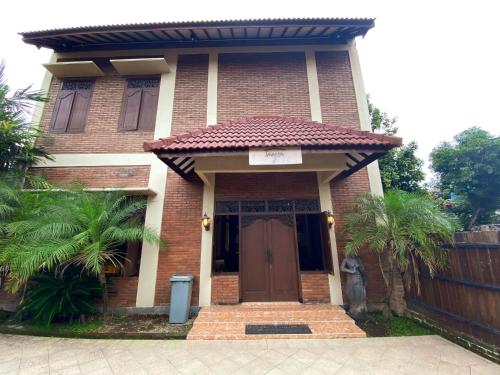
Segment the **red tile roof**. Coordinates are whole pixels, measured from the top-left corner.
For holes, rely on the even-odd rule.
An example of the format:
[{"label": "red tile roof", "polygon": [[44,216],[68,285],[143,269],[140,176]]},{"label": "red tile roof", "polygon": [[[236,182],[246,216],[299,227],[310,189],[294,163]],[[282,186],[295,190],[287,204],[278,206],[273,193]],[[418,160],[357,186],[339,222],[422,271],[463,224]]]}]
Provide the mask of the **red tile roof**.
[{"label": "red tile roof", "polygon": [[189,132],[144,143],[144,150],[159,153],[169,153],[190,152],[194,153],[205,152],[238,151],[261,147],[288,147],[299,146],[305,149],[372,149],[385,151],[401,145],[401,138],[388,136],[331,125],[303,119],[279,116],[256,116],[227,121],[211,126],[205,127]]}]

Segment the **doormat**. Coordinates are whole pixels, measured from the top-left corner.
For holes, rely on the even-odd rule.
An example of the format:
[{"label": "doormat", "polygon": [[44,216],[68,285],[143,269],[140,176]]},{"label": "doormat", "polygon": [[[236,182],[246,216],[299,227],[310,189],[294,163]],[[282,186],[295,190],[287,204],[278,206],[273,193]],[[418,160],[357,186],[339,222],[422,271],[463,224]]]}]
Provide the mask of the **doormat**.
[{"label": "doormat", "polygon": [[284,334],[312,334],[312,333],[308,325],[304,324],[297,324],[293,325],[285,324],[274,324],[252,325],[245,325],[245,335],[261,335]]}]

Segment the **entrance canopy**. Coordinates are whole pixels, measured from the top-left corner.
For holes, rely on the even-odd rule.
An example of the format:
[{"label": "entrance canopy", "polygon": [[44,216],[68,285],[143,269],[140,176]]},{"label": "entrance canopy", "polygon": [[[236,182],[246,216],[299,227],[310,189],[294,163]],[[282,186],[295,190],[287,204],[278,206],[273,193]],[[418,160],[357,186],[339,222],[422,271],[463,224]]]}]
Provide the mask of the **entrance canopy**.
[{"label": "entrance canopy", "polygon": [[320,172],[324,181],[345,178],[378,158],[394,147],[400,146],[402,142],[401,138],[341,127],[298,118],[278,116],[256,116],[227,121],[185,133],[144,143],[144,150],[153,152],[179,175],[188,180],[199,178],[208,183],[205,175],[209,173],[291,172],[306,172],[311,171]]}]

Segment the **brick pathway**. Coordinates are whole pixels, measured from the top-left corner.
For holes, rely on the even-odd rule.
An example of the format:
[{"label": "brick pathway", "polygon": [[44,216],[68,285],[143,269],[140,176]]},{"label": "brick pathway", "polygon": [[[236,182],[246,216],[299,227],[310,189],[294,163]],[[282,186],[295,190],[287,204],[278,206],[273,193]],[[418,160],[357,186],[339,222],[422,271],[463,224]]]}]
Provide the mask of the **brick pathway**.
[{"label": "brick pathway", "polygon": [[[204,339],[209,340],[216,339],[220,340],[253,339],[276,339],[285,338],[308,339],[343,338],[354,338],[365,337],[364,331],[357,327],[352,319],[340,307],[329,304],[320,304],[282,303],[245,303],[229,306],[213,305],[201,309],[188,336],[188,340]],[[245,324],[307,324],[311,330],[313,334],[259,335],[245,335]]]},{"label": "brick pathway", "polygon": [[311,374],[362,375],[366,374],[381,375],[397,374],[414,375],[442,375],[446,374],[491,375],[500,373],[500,367],[456,345],[437,336],[318,340],[258,340],[218,341],[156,340],[100,340],[70,339],[0,335],[0,375],[49,374],[53,375],[72,374],[106,375],[159,374],[238,374],[265,374],[272,375]]}]

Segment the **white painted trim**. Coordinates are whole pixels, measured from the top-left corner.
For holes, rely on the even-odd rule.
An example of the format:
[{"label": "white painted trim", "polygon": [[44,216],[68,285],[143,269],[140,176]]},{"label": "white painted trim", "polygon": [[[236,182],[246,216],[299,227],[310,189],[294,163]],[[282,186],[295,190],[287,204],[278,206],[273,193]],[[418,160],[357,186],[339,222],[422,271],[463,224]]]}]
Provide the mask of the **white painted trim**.
[{"label": "white painted trim", "polygon": [[253,46],[215,47],[181,48],[147,49],[141,50],[125,50],[95,51],[65,52],[56,53],[59,58],[74,58],[97,57],[119,57],[123,56],[132,57],[135,55],[146,56],[151,56],[170,53],[183,54],[204,54],[217,53],[221,54],[226,53],[257,53],[280,52],[305,52],[306,50],[323,51],[346,51],[350,48],[348,44],[330,45],[318,45],[294,45],[272,46]]},{"label": "white painted trim", "polygon": [[211,278],[212,256],[212,245],[214,221],[214,208],[215,174],[206,173],[205,176],[209,183],[203,185],[203,202],[202,215],[200,215],[200,221],[202,216],[205,212],[213,222],[209,230],[206,230],[202,227],[200,262],[200,283],[199,306],[209,306],[211,303]]},{"label": "white painted trim", "polygon": [[[162,74],[160,84],[159,96],[155,128],[154,137],[156,139],[169,136],[171,132],[177,65],[177,54],[172,54],[165,57],[170,67],[170,72]],[[145,225],[161,234],[164,203],[167,185],[167,166],[153,154],[149,154],[152,159],[148,187],[157,192],[156,196],[148,198],[145,220]],[[142,250],[141,262],[137,288],[136,307],[154,307],[159,255],[159,246],[143,242]]]},{"label": "white painted trim", "polygon": [[319,86],[315,53],[315,50],[306,50],[305,54],[306,58],[306,63],[310,105],[311,119],[314,121],[322,122],[322,114],[321,107]]},{"label": "white painted trim", "polygon": [[[41,121],[46,102],[38,102],[35,107],[32,117],[32,122],[35,126],[39,126]],[[53,76],[49,71],[45,70],[44,77],[40,89],[43,93],[43,94],[48,96]],[[55,63],[57,60],[56,54],[54,52],[49,59],[49,63]]]},{"label": "white painted trim", "polygon": [[[342,305],[343,301],[341,283],[339,261],[334,225],[329,231],[330,235],[331,252],[333,267],[333,275],[330,274],[328,278],[329,282],[330,298],[331,303],[335,305]],[[333,207],[332,202],[330,185],[329,181],[325,182],[320,173],[317,173],[317,179],[321,211],[329,211],[333,212]]]},{"label": "white painted trim", "polygon": [[89,167],[112,166],[149,166],[157,159],[155,155],[148,153],[128,153],[112,154],[108,153],[98,154],[90,154],[52,154],[54,160],[44,160],[33,166],[35,168],[47,168],[70,167]]},{"label": "white painted trim", "polygon": [[208,77],[207,98],[207,125],[212,125],[217,123],[217,113],[218,73],[218,53],[212,51],[209,55]]},{"label": "white painted trim", "polygon": [[[354,87],[355,91],[361,130],[371,131],[371,126],[368,107],[367,98],[364,86],[361,69],[359,58],[355,42],[353,40],[349,45],[348,51],[352,73]],[[383,191],[378,163],[377,160],[367,165],[367,168],[370,190],[374,194],[379,195],[383,195]]]}]

